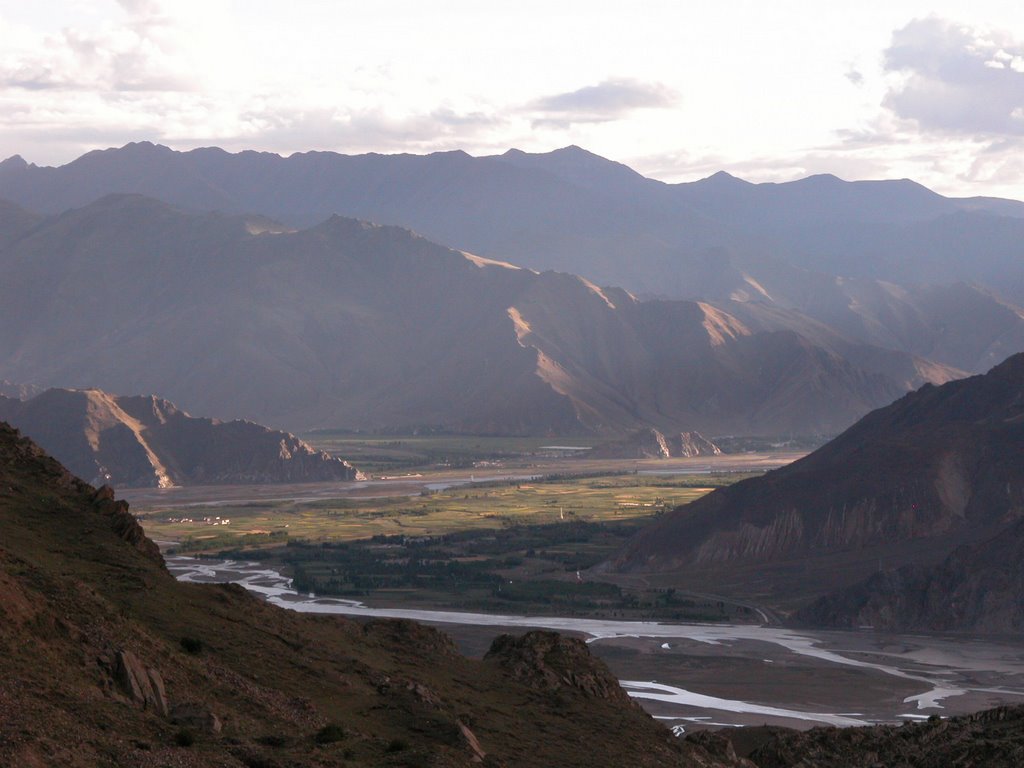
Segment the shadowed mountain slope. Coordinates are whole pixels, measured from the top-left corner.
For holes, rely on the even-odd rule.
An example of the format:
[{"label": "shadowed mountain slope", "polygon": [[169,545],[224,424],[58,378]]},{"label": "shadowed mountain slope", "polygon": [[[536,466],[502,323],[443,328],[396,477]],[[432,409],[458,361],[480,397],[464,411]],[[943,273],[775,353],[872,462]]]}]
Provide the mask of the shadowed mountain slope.
[{"label": "shadowed mountain slope", "polygon": [[182,584],[168,574],[155,547],[109,488],[98,491],[78,480],[5,424],[0,422],[0,663],[0,764],[22,766],[173,765],[191,767],[390,765],[493,766],[721,766],[703,751],[676,740],[628,698],[602,663],[591,657],[583,642],[542,632],[496,642],[486,661],[472,661],[459,655],[447,635],[407,621],[356,622],[336,617],[310,617],[270,606],[236,586]]},{"label": "shadowed mountain slope", "polygon": [[603,290],[574,275],[522,269],[438,246],[405,230],[334,217],[311,229],[291,233],[250,218],[186,213],[145,197],[115,196],[49,219],[1,253],[0,299],[12,320],[0,327],[0,377],[54,386],[159,392],[191,410],[299,429],[342,426],[371,429],[431,426],[482,433],[617,433],[651,425],[665,432],[744,433],[829,433],[924,381],[943,381],[959,373],[896,353],[863,354],[865,345],[814,342],[790,328],[753,331],[728,313],[701,302],[642,302],[620,289]]},{"label": "shadowed mountain slope", "polygon": [[[713,493],[662,518],[636,536],[614,562],[619,570],[696,572],[749,565],[751,574],[789,563],[804,574],[804,590],[818,594],[863,578],[881,565],[932,564],[959,543],[985,539],[1024,515],[1024,467],[1020,460],[1024,439],[1024,355],[1013,356],[987,374],[936,386],[926,386],[865,417],[833,441],[792,465]],[[832,571],[817,581],[810,577],[811,561],[828,561],[831,555]],[[835,563],[856,561],[841,573]]]},{"label": "shadowed mountain slope", "polygon": [[241,421],[223,422],[206,418],[193,418],[165,400],[151,396],[118,396],[97,390],[73,390],[51,389],[24,402],[0,397],[0,418],[23,431],[73,472],[95,484],[136,487],[201,484],[344,481],[356,479],[357,471],[347,462],[314,449],[289,433],[271,430],[254,423]]},{"label": "shadowed mountain slope", "polygon": [[[553,269],[582,275],[602,285],[618,285],[642,295],[722,301],[745,293],[829,323],[832,317],[844,324],[836,329],[875,345],[883,338],[902,351],[929,357],[956,367],[979,370],[1000,360],[987,358],[984,337],[962,355],[948,358],[921,348],[922,336],[943,336],[944,320],[934,319],[908,339],[900,317],[916,314],[917,303],[890,294],[880,300],[897,311],[893,317],[871,303],[863,307],[857,297],[897,285],[908,291],[924,281],[937,285],[965,282],[981,284],[1016,303],[1024,302],[1024,204],[1013,200],[945,198],[909,180],[847,182],[826,174],[782,184],[751,184],[723,173],[689,184],[664,184],[575,146],[537,155],[511,150],[502,155],[473,158],[461,151],[426,155],[343,155],[327,152],[299,153],[286,158],[270,153],[228,153],[215,147],[181,152],[144,142],[90,153],[59,168],[39,168],[16,157],[0,163],[0,196],[34,210],[52,213],[86,205],[110,193],[139,193],[193,210],[264,214],[305,228],[335,213],[413,229],[435,241],[539,270]],[[971,322],[954,300],[939,314],[946,322]],[[860,281],[854,295],[835,280]]]},{"label": "shadowed mountain slope", "polygon": [[939,564],[930,566],[913,564],[875,574],[859,584],[823,597],[799,611],[795,620],[811,625],[851,628],[867,626],[887,631],[968,631],[974,633],[1019,633],[1024,627],[1024,522],[1016,522],[984,542],[959,547]]},{"label": "shadowed mountain slope", "polygon": [[41,214],[31,213],[7,201],[0,200],[0,247],[4,247],[12,243],[29,232],[45,218]]}]

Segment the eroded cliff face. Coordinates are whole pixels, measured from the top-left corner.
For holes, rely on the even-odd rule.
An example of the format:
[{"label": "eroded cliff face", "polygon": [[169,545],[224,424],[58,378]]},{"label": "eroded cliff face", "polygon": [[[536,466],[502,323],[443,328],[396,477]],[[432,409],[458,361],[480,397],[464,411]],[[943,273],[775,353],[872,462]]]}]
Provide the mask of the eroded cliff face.
[{"label": "eroded cliff face", "polygon": [[95,389],[81,390],[51,389],[25,401],[0,400],[0,416],[24,431],[78,475],[93,483],[138,487],[170,487],[178,485],[341,481],[356,479],[359,472],[347,462],[317,450],[291,434],[243,421],[222,422],[211,418],[194,418],[165,399],[152,396],[118,396]]},{"label": "eroded cliff face", "polygon": [[720,455],[722,450],[698,431],[686,431],[676,434],[667,435],[653,428],[636,431],[621,440],[603,444],[591,450],[586,456],[593,458],[687,458],[701,456]]}]

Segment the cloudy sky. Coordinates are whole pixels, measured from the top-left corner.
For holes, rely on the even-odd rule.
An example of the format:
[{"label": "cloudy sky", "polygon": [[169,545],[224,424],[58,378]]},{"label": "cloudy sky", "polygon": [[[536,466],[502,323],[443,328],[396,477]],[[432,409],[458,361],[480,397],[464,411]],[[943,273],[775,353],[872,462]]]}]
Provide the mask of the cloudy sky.
[{"label": "cloudy sky", "polygon": [[993,0],[957,2],[774,0],[701,2],[644,0],[634,3],[559,0],[502,2],[367,0],[0,0],[0,156],[19,154],[38,164],[63,164],[87,150],[147,139],[181,149],[207,145],[289,152],[313,149],[418,153],[457,148],[484,155],[514,147],[539,152],[574,143],[668,181],[696,179],[722,169],[751,180],[786,180],[824,171],[848,178],[912,177],[946,194],[989,194],[1024,199],[1024,3]]}]

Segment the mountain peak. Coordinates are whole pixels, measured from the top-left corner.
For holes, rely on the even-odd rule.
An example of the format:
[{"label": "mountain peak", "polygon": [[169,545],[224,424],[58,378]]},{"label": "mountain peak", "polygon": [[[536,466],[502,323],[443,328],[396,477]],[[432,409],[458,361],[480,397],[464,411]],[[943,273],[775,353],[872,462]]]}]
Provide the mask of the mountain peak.
[{"label": "mountain peak", "polygon": [[121,147],[121,152],[129,152],[139,154],[167,154],[176,152],[168,146],[148,141],[141,141],[139,142],[130,142]]},{"label": "mountain peak", "polygon": [[825,185],[844,184],[848,182],[831,173],[812,174],[800,180],[796,183],[803,183],[811,185]]},{"label": "mountain peak", "polygon": [[28,164],[20,154],[16,154],[0,162],[0,170],[20,170],[28,167]]},{"label": "mountain peak", "polygon": [[721,170],[709,176],[692,183],[700,185],[703,187],[715,189],[715,188],[724,189],[754,186],[750,183],[723,170]]}]

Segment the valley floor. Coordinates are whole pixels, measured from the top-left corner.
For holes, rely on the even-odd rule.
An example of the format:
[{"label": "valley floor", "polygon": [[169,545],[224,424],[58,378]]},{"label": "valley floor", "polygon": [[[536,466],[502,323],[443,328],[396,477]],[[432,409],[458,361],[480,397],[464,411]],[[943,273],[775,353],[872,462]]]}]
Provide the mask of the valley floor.
[{"label": "valley floor", "polygon": [[817,632],[750,625],[660,623],[550,616],[521,616],[367,606],[357,601],[298,594],[286,576],[255,562],[209,561],[171,556],[169,566],[180,580],[200,582],[236,582],[265,596],[271,602],[297,611],[367,617],[402,617],[442,626],[469,655],[482,655],[494,637],[504,631],[521,632],[528,628],[547,628],[584,636],[595,653],[607,662],[630,694],[658,719],[688,731],[708,727],[768,724],[805,728],[826,724],[847,725],[893,722],[969,713],[1001,704],[1024,703],[1024,644],[1019,641],[945,636],[902,636],[865,632]]},{"label": "valley floor", "polygon": [[[967,713],[1002,704],[1024,703],[1024,643],[1008,640],[937,636],[897,636],[868,632],[815,632],[780,628],[772,611],[753,604],[701,602],[696,595],[646,586],[654,601],[627,610],[591,594],[592,603],[565,600],[574,585],[573,556],[582,563],[614,542],[614,527],[635,525],[654,512],[653,499],[680,501],[745,473],[763,471],[788,463],[802,454],[780,452],[669,460],[585,460],[555,457],[496,461],[459,469],[418,467],[383,478],[343,484],[127,490],[123,492],[151,534],[165,544],[210,541],[209,555],[233,547],[235,560],[169,557],[172,572],[187,582],[234,581],[263,594],[269,601],[298,611],[416,619],[443,627],[468,655],[482,656],[498,633],[544,627],[582,636],[651,714],[679,731],[766,723],[796,727],[896,722]],[[363,557],[374,546],[408,562],[401,538],[421,534],[460,530],[469,540],[482,531],[556,531],[567,509],[582,525],[607,526],[582,544],[545,544],[548,550],[537,553],[558,565],[564,589],[503,603],[488,585],[481,600],[466,592],[409,588],[343,589],[332,596],[296,592],[291,581],[296,569],[281,571],[284,556],[311,546],[306,575],[389,562],[386,556]],[[488,557],[502,557],[527,546],[519,540],[481,556],[468,544],[458,557],[469,565]],[[275,542],[246,540],[246,531],[269,525],[293,526]],[[530,582],[530,557],[499,572]],[[717,604],[715,623],[692,623],[693,617]],[[214,526],[208,521],[242,515],[232,526]],[[317,541],[334,539],[326,554],[316,554]],[[207,522],[199,526],[176,522],[183,516]],[[270,544],[278,549],[249,549]]]}]

